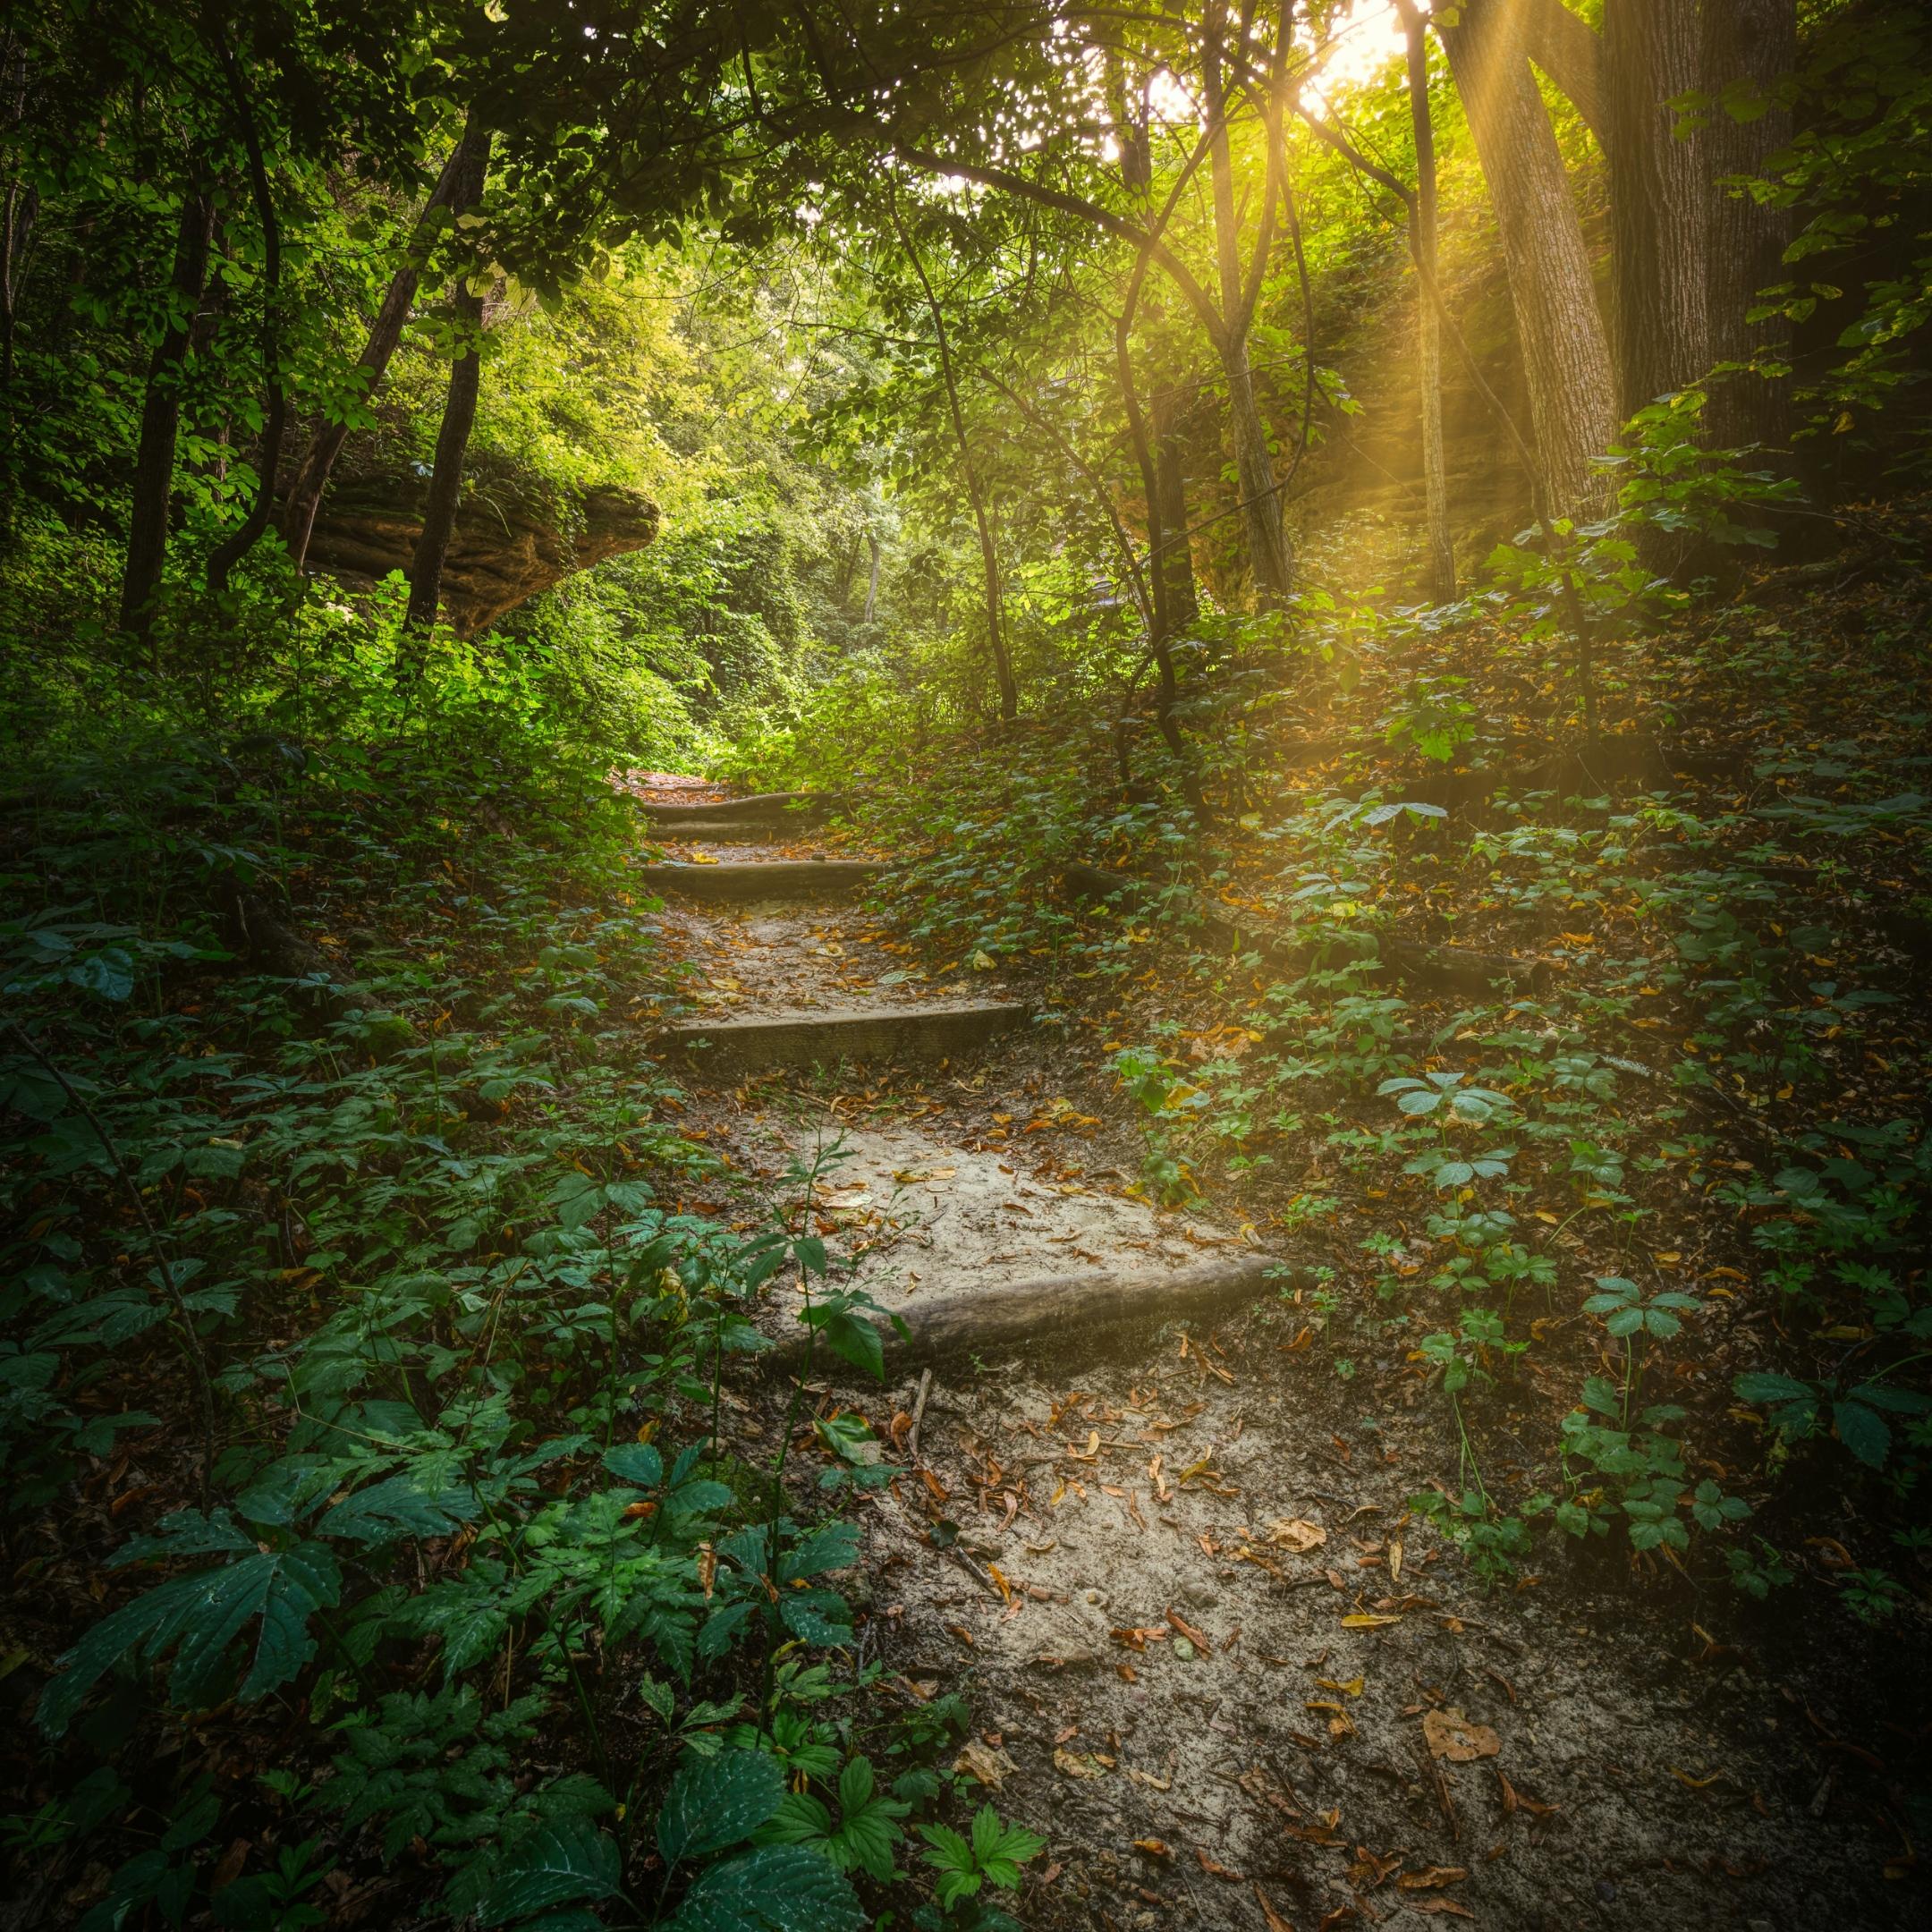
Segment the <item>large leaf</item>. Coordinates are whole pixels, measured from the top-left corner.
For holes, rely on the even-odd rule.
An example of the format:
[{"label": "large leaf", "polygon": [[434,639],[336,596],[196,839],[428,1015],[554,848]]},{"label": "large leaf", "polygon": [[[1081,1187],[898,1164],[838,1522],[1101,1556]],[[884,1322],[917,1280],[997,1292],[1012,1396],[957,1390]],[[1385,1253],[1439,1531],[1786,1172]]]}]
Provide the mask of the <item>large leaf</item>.
[{"label": "large leaf", "polygon": [[38,1720],[49,1735],[63,1735],[95,1682],[123,1658],[143,1653],[151,1661],[175,1650],[169,1693],[178,1707],[191,1707],[216,1701],[226,1692],[227,1657],[250,1623],[260,1623],[255,1650],[236,1695],[247,1703],[293,1679],[316,1650],[308,1623],[317,1609],[332,1606],[339,1600],[341,1580],[335,1558],[325,1546],[306,1542],[284,1551],[255,1551],[231,1563],[173,1580],[142,1595],[92,1628],[63,1660],[66,1669],[41,1694]]},{"label": "large leaf", "polygon": [[573,1814],[554,1818],[533,1828],[512,1847],[479,1902],[477,1914],[483,1926],[496,1926],[561,1906],[609,1898],[619,1891],[622,1867],[616,1844],[587,1816]]},{"label": "large leaf", "polygon": [[1842,1399],[1833,1405],[1833,1419],[1841,1444],[1860,1462],[1875,1470],[1884,1467],[1891,1444],[1891,1428],[1876,1410],[1860,1402]]},{"label": "large leaf", "polygon": [[851,1885],[825,1857],[799,1846],[769,1844],[725,1861],[704,1873],[691,1888],[671,1923],[672,1932],[857,1932],[865,1919]]},{"label": "large leaf", "polygon": [[741,1842],[775,1814],[785,1794],[784,1772],[775,1758],[752,1750],[730,1750],[711,1758],[685,1763],[671,1784],[657,1820],[657,1847],[668,1863],[701,1857]]}]

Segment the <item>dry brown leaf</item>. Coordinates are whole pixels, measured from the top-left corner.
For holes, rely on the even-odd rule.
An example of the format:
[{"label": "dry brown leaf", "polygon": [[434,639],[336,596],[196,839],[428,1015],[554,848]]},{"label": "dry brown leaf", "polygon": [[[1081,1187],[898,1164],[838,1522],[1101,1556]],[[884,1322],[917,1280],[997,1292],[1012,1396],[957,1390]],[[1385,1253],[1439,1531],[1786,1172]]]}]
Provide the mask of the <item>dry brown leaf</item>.
[{"label": "dry brown leaf", "polygon": [[1462,1764],[1498,1754],[1501,1741],[1494,1729],[1470,1722],[1457,1707],[1428,1711],[1422,1717],[1424,1734],[1431,1756]]},{"label": "dry brown leaf", "polygon": [[1165,1614],[1168,1623],[1199,1651],[1206,1652],[1213,1648],[1211,1641],[1206,1634],[1189,1623],[1170,1607]]},{"label": "dry brown leaf", "polygon": [[1267,1932],[1295,1932],[1292,1924],[1281,1916],[1259,1885],[1256,1883],[1253,1886],[1255,1895],[1264,1915]]},{"label": "dry brown leaf", "polygon": [[1076,1754],[1063,1749],[1054,1750],[1055,1766],[1064,1775],[1076,1779],[1084,1780],[1104,1775],[1106,1768],[1093,1754]]},{"label": "dry brown leaf", "polygon": [[1341,1619],[1342,1628],[1357,1630],[1376,1629],[1397,1623],[1402,1620],[1399,1615],[1385,1615],[1364,1613],[1346,1614]]},{"label": "dry brown leaf", "polygon": [[1271,1525],[1267,1540],[1298,1555],[1325,1545],[1327,1540],[1327,1531],[1321,1526],[1302,1518],[1279,1519]]},{"label": "dry brown leaf", "polygon": [[1419,1871],[1402,1874],[1397,1879],[1398,1888],[1408,1891],[1438,1888],[1465,1879],[1470,1876],[1466,1868],[1447,1868],[1432,1865]]},{"label": "dry brown leaf", "polygon": [[990,1789],[998,1790],[1006,1777],[1013,1774],[1017,1768],[1013,1759],[1004,1750],[985,1745],[976,1740],[969,1740],[962,1748],[952,1766],[955,1773],[969,1776]]},{"label": "dry brown leaf", "polygon": [[1241,1876],[1216,1861],[1198,1846],[1194,1853],[1203,1871],[1211,1876],[1228,1881],[1237,1883],[1242,1882]]}]

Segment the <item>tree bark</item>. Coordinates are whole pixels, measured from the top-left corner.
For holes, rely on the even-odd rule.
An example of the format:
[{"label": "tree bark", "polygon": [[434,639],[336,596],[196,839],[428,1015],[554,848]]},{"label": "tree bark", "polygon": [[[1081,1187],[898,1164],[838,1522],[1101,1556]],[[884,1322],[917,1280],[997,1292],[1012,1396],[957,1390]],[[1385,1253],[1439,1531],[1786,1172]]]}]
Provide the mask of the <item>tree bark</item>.
[{"label": "tree bark", "polygon": [[922,262],[901,221],[895,199],[892,204],[893,220],[900,240],[921,286],[936,333],[943,379],[967,488],[977,528],[985,579],[989,651],[994,670],[1002,721],[1010,724],[1017,719],[1018,692],[1002,625],[1002,589],[996,544],[965,424],[942,311]]},{"label": "tree bark", "polygon": [[1189,534],[1189,516],[1183,464],[1184,450],[1180,399],[1173,385],[1157,384],[1149,395],[1149,422],[1161,535],[1159,554],[1152,562],[1163,582],[1163,606],[1169,634],[1185,631],[1195,621],[1199,608]]},{"label": "tree bark", "polygon": [[1208,162],[1219,292],[1220,325],[1214,338],[1227,388],[1228,415],[1249,562],[1258,600],[1266,608],[1284,601],[1292,589],[1292,564],[1282,503],[1267,429],[1256,395],[1249,347],[1253,308],[1269,247],[1274,184],[1272,177],[1266,187],[1251,281],[1244,287],[1221,37],[1225,25],[1225,6],[1215,0],[1209,10],[1203,55],[1203,105],[1209,132]]},{"label": "tree bark", "polygon": [[1548,502],[1538,507],[1553,516],[1594,517],[1606,506],[1611,490],[1596,461],[1613,443],[1617,425],[1610,354],[1577,210],[1546,110],[1532,78],[1517,18],[1506,0],[1464,0],[1453,24],[1439,21],[1438,29],[1470,123],[1499,226],[1529,390],[1532,429]]},{"label": "tree bark", "polygon": [[[472,114],[412,230],[403,260],[393,276],[357,361],[362,399],[366,401],[379,388],[413,306],[423,267],[440,226],[436,218],[487,151],[491,136]],[[317,512],[332,470],[351,432],[348,421],[325,420],[310,439],[296,468],[285,498],[279,525],[292,564],[300,570],[304,564]]]},{"label": "tree bark", "polygon": [[172,307],[164,331],[150,357],[133,479],[128,538],[120,601],[120,625],[145,645],[152,639],[152,601],[160,583],[165,558],[180,409],[180,375],[194,319],[205,287],[214,224],[212,202],[196,187],[184,195],[179,219],[170,288]]},{"label": "tree bark", "polygon": [[1603,148],[1607,148],[1603,44],[1597,32],[1560,0],[1521,0],[1521,20],[1529,57],[1569,99],[1583,123]]},{"label": "tree bark", "polygon": [[233,51],[224,43],[219,47],[220,60],[243,137],[252,196],[262,236],[264,255],[262,293],[262,369],[266,400],[265,422],[258,460],[258,478],[254,498],[242,525],[211,552],[205,570],[208,591],[220,595],[235,564],[258,542],[268,525],[286,424],[287,399],[281,369],[282,258],[280,224],[258,127]]},{"label": "tree bark", "polygon": [[1406,41],[1409,97],[1417,159],[1417,197],[1411,216],[1413,252],[1423,284],[1418,290],[1418,354],[1428,563],[1428,588],[1433,601],[1452,601],[1456,592],[1455,565],[1448,518],[1445,458],[1442,408],[1442,360],[1440,318],[1428,287],[1436,278],[1436,173],[1428,86],[1427,22],[1412,0],[1396,0]]},{"label": "tree bark", "polygon": [[1699,87],[1702,75],[1699,0],[1606,0],[1604,34],[1607,149],[1610,160],[1614,328],[1620,415],[1626,419],[1661,394],[1677,391],[1704,376],[1709,364],[1707,284],[1712,196],[1699,135],[1680,140],[1674,131],[1677,114],[1666,103]]},{"label": "tree bark", "polygon": [[[483,297],[470,292],[467,274],[456,280],[452,308],[465,341],[452,366],[424,516],[410,572],[411,591],[406,621],[409,629],[421,633],[434,625],[439,605],[442,577],[461,496],[462,470],[475,416],[479,386]],[[481,198],[487,174],[491,137],[487,130],[466,159],[462,179],[452,191],[451,206],[461,214]]]},{"label": "tree bark", "polygon": [[[1759,291],[1784,279],[1782,255],[1792,234],[1789,210],[1760,206],[1745,190],[1724,185],[1729,177],[1761,174],[1769,157],[1789,143],[1792,132],[1791,106],[1776,91],[1792,72],[1796,56],[1796,0],[1704,0],[1703,88],[1718,97],[1702,137],[1714,182],[1707,288],[1710,362],[1781,361],[1789,349],[1789,326],[1780,318],[1752,324],[1747,318]],[[1789,381],[1752,373],[1735,373],[1714,380],[1705,419],[1706,436],[1716,447],[1787,445],[1792,426]],[[1724,106],[1727,88],[1739,109],[1763,108],[1752,119],[1740,119]]]},{"label": "tree bark", "polygon": [[877,534],[869,530],[866,538],[869,549],[869,564],[866,593],[861,619],[863,624],[869,626],[875,620],[881,565],[881,547]]}]

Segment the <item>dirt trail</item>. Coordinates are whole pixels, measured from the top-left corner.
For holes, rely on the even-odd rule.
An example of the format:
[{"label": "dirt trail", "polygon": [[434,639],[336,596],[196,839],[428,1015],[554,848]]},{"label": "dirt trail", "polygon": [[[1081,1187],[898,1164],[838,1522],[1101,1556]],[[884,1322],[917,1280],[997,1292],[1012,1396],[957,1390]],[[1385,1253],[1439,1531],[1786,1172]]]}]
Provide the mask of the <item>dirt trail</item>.
[{"label": "dirt trail", "polygon": [[[1832,1716],[1738,1650],[1689,1664],[1684,1631],[1573,1580],[1488,1594],[1405,1498],[1457,1457],[1435,1406],[1367,1412],[1314,1341],[1319,1311],[1285,1289],[1208,1326],[1165,1321],[1161,1284],[1203,1256],[1241,1250],[1244,1233],[1133,1200],[1106,1154],[1107,1125],[1064,1098],[1066,1052],[1021,1029],[971,1052],[886,1063],[690,1070],[691,1118],[753,1194],[781,1194],[788,1168],[826,1158],[811,1210],[887,1307],[1049,1273],[1093,1271],[1146,1287],[1145,1321],[1103,1335],[1070,1324],[1021,1346],[939,1361],[911,1456],[908,1427],[920,1377],[888,1357],[888,1388],[826,1380],[823,1405],[862,1411],[908,1466],[891,1490],[870,1498],[865,1572],[844,1583],[863,1615],[864,1648],[906,1699],[965,1690],[977,1725],[959,1760],[1004,1811],[1049,1835],[1019,1914],[1031,1927],[1323,1928],[1449,1918],[1496,1928],[1903,1926],[1916,1910],[1885,1869],[1902,1851],[1859,1797],[1884,1741],[1838,1737]],[[665,941],[691,969],[684,996],[701,1015],[824,1014],[957,999],[850,900],[669,903]],[[785,864],[828,849],[784,829],[728,849],[731,860]],[[699,869],[725,848],[699,842],[667,848]]]}]

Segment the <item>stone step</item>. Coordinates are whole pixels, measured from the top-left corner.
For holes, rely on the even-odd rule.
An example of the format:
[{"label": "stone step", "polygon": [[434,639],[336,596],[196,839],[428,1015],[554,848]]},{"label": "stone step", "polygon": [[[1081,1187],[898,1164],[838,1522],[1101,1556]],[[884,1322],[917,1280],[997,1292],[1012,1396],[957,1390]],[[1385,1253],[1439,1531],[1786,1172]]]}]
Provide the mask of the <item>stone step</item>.
[{"label": "stone step", "polygon": [[798,1011],[755,1017],[685,1021],[657,1037],[659,1050],[686,1059],[699,1072],[745,1074],[775,1068],[946,1057],[978,1046],[1027,1022],[1030,1009],[1016,1003],[984,1002],[885,1006],[845,1011]]},{"label": "stone step", "polygon": [[[1111,1332],[1131,1329],[1140,1342],[1168,1321],[1206,1318],[1315,1282],[1316,1276],[1265,1253],[1244,1250],[1229,1257],[1165,1271],[1109,1269],[919,1292],[907,1301],[892,1297],[891,1314],[905,1326],[903,1335],[888,1316],[867,1316],[881,1334],[888,1363],[899,1373],[906,1364],[1022,1344],[1037,1351],[1096,1357],[1105,1352]],[[788,1323],[789,1331],[757,1360],[775,1371],[798,1373],[805,1368],[808,1336],[800,1326]],[[821,1344],[812,1351],[813,1373],[835,1380],[857,1373]]]},{"label": "stone step", "polygon": [[760,818],[699,818],[673,820],[662,819],[653,815],[646,835],[656,843],[771,843],[809,836],[816,828],[815,822],[802,817],[788,816]]},{"label": "stone step", "polygon": [[888,869],[883,863],[867,860],[820,860],[690,865],[663,864],[640,867],[635,875],[651,892],[710,901],[750,902],[775,901],[817,901],[850,894],[872,884]]},{"label": "stone step", "polygon": [[840,807],[843,801],[833,793],[773,792],[723,801],[686,803],[645,801],[644,809],[654,824],[679,827],[721,821],[743,821],[767,825],[789,823],[803,825],[818,822]]}]

